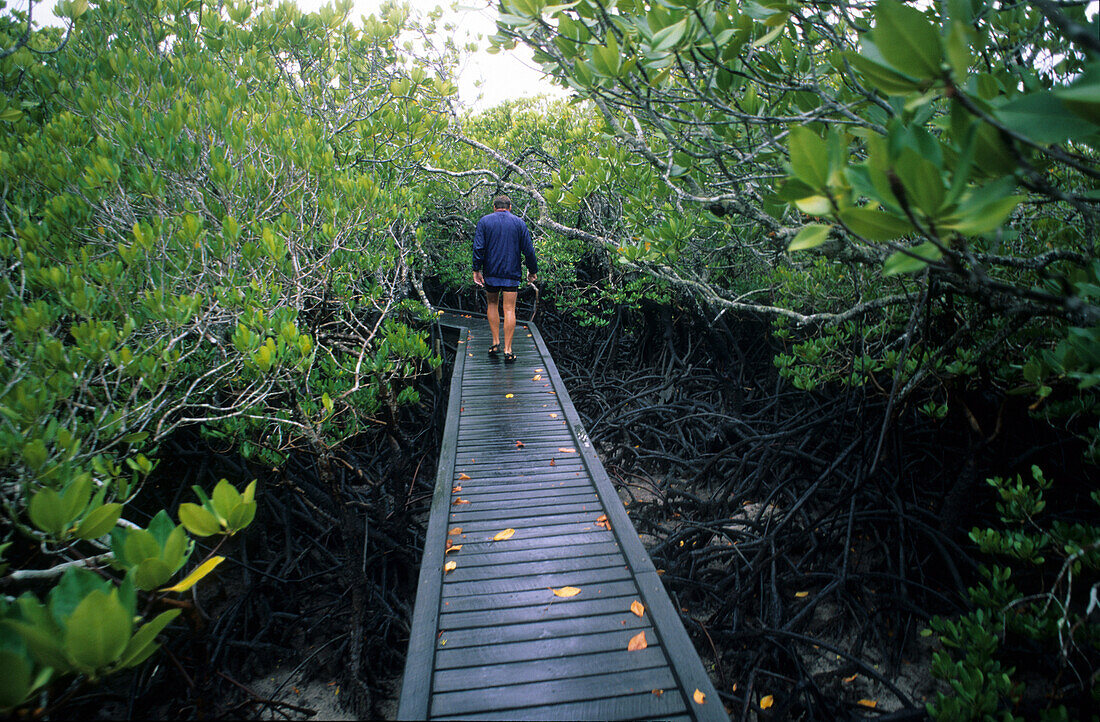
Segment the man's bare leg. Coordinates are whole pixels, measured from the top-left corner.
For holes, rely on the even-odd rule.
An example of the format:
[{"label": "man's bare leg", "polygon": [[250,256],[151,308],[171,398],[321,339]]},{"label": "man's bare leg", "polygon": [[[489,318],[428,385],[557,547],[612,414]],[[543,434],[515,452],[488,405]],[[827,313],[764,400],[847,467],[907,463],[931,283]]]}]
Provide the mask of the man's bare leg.
[{"label": "man's bare leg", "polygon": [[[486,291],[487,305],[487,320],[490,330],[492,338],[492,345],[497,346],[500,342],[500,319],[498,307],[499,294],[496,292],[490,292]],[[506,298],[509,294],[505,293]]]},{"label": "man's bare leg", "polygon": [[504,345],[503,350],[506,355],[512,353],[512,341],[516,323],[515,310],[518,292],[514,291],[503,291],[504,321]]}]

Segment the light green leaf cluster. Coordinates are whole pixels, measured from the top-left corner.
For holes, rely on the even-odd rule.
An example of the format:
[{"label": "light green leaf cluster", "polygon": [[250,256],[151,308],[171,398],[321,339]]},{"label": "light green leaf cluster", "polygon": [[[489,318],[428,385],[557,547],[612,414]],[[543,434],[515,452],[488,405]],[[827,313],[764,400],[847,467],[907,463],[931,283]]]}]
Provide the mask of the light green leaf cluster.
[{"label": "light green leaf cluster", "polygon": [[[181,509],[179,526],[162,510],[145,529],[127,521],[127,507],[156,466],[159,443],[188,424],[271,467],[300,442],[333,445],[371,425],[395,421],[400,405],[417,403],[414,381],[438,364],[425,340],[422,280],[426,258],[417,229],[430,195],[412,178],[448,122],[446,104],[455,87],[432,58],[411,58],[396,48],[409,19],[398,7],[353,25],[348,2],[306,15],[292,5],[244,1],[216,10],[188,0],[150,3],[72,1],[64,7],[77,21],[66,46],[53,55],[30,52],[57,45],[56,30],[34,31],[26,47],[0,60],[6,90],[0,112],[0,186],[2,194],[0,305],[0,472],[5,480],[0,540],[46,549],[41,576],[74,544],[89,558],[107,558],[132,591],[151,594],[183,569],[191,553],[191,535],[233,534],[247,527],[256,514],[255,484],[239,493],[227,480]],[[0,648],[21,660],[0,707],[18,704],[51,674],[97,676],[142,661],[158,631],[130,633],[134,607],[117,583],[72,601],[77,617],[35,614],[29,602],[11,608],[22,640]],[[26,27],[17,13],[0,17],[0,47],[16,41]]]}]

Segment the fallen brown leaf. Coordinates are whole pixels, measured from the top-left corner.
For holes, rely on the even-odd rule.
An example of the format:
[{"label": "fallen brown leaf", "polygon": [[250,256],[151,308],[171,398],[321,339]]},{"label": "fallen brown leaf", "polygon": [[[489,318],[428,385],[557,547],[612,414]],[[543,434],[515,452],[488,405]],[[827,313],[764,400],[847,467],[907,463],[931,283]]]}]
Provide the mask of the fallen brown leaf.
[{"label": "fallen brown leaf", "polygon": [[653,689],[651,693],[655,696],[660,696],[664,693],[664,689]]},{"label": "fallen brown leaf", "polygon": [[524,442],[522,441],[518,441],[517,439],[516,443],[516,447],[519,448],[524,448],[525,446]]},{"label": "fallen brown leaf", "polygon": [[860,699],[857,703],[858,705],[869,708],[873,708],[877,707],[877,701],[868,699]]},{"label": "fallen brown leaf", "polygon": [[697,688],[693,692],[693,700],[698,704],[704,704],[706,700],[706,695]]},{"label": "fallen brown leaf", "polygon": [[638,600],[633,600],[630,606],[630,611],[639,617],[643,617],[645,610],[645,606]]},{"label": "fallen brown leaf", "polygon": [[461,492],[462,488],[461,485],[457,485],[452,488],[452,493],[457,493]]},{"label": "fallen brown leaf", "polygon": [[558,451],[562,453],[575,453],[575,448],[569,447],[560,447],[559,446]]},{"label": "fallen brown leaf", "polygon": [[627,646],[628,651],[639,651],[645,649],[648,645],[645,637],[645,633],[643,630],[630,639]]},{"label": "fallen brown leaf", "polygon": [[460,498],[458,498],[452,503],[455,505],[470,504],[469,500]]},{"label": "fallen brown leaf", "polygon": [[468,480],[472,477],[464,473],[460,473],[459,477],[457,478],[460,480]]},{"label": "fallen brown leaf", "polygon": [[462,548],[462,544],[453,544],[446,547],[445,554],[452,552],[457,552]]},{"label": "fallen brown leaf", "polygon": [[453,571],[457,566],[457,562],[453,561],[447,561],[444,566],[444,571],[447,572]]},{"label": "fallen brown leaf", "polygon": [[852,682],[858,677],[858,673],[842,679],[842,681],[847,684]]},{"label": "fallen brown leaf", "polygon": [[462,533],[462,528],[460,527],[454,527],[448,531],[448,535],[457,535]]},{"label": "fallen brown leaf", "polygon": [[501,541],[509,539],[515,534],[515,529],[509,528],[504,530],[497,533],[493,538],[494,541]]},{"label": "fallen brown leaf", "polygon": [[552,589],[553,594],[558,597],[567,598],[575,596],[581,592],[581,589],[571,586],[567,586],[559,589]]}]

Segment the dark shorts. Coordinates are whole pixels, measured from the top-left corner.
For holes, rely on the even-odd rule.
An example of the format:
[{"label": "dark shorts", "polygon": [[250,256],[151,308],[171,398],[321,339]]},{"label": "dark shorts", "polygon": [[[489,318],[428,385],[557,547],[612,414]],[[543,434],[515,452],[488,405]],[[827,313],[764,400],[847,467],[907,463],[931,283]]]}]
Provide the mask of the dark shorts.
[{"label": "dark shorts", "polygon": [[488,293],[509,292],[518,292],[518,286],[501,286],[486,284],[483,289]]}]

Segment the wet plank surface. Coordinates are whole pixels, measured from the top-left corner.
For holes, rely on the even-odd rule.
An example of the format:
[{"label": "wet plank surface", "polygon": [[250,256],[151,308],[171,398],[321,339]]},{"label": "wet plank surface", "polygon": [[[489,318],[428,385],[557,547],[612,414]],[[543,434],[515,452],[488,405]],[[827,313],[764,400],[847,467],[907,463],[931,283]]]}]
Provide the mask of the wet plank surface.
[{"label": "wet plank surface", "polygon": [[[455,365],[399,710],[399,719],[727,719],[719,699],[582,426],[536,326],[518,323],[513,344],[518,360],[510,366],[486,356],[491,337],[483,317],[447,313],[440,322],[460,329]],[[629,641],[643,631],[648,647],[628,652]],[[581,589],[574,597],[557,597],[552,591],[567,586]],[[630,611],[634,600],[646,607],[641,617]],[[693,702],[696,688],[707,696],[704,704]],[[493,540],[505,529],[515,530],[509,539]]]}]

